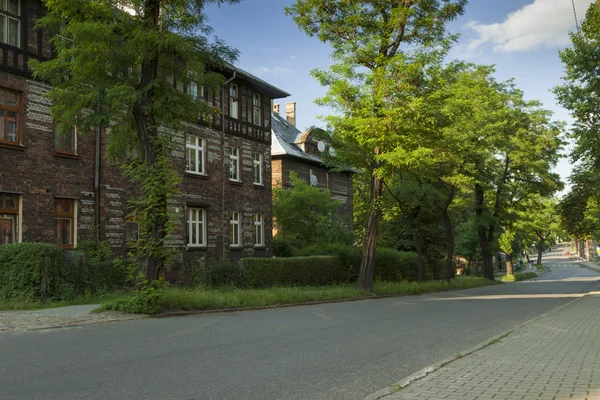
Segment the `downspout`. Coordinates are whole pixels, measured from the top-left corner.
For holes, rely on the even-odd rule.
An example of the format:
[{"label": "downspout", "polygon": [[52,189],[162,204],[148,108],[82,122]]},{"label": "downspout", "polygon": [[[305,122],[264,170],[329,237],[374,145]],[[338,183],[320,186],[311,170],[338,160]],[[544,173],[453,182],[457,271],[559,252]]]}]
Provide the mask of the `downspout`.
[{"label": "downspout", "polygon": [[225,142],[225,133],[224,96],[224,88],[232,81],[236,78],[236,72],[234,69],[232,77],[227,80],[221,84],[220,92],[221,118],[221,143],[222,165],[222,197],[221,201],[222,215],[222,261],[224,261],[226,256],[225,237],[226,222],[225,203],[225,193],[226,171]]}]

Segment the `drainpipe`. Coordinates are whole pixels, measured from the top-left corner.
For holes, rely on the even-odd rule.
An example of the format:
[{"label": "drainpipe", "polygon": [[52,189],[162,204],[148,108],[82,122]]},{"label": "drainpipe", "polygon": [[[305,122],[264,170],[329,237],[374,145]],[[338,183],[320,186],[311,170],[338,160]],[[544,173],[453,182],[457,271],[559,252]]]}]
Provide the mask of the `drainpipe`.
[{"label": "drainpipe", "polygon": [[221,118],[221,142],[222,164],[222,197],[221,201],[222,215],[222,261],[224,261],[226,256],[225,237],[226,222],[225,203],[226,165],[225,148],[225,133],[224,96],[224,90],[227,85],[236,78],[236,70],[233,71],[233,76],[221,84],[220,92]]}]

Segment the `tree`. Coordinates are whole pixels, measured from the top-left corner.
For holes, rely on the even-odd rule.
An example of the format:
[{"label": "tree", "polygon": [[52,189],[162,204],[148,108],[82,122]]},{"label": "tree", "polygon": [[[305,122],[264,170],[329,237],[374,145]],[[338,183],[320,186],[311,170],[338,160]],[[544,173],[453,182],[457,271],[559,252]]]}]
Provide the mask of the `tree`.
[{"label": "tree", "polygon": [[239,0],[46,0],[47,13],[39,22],[40,27],[54,34],[52,41],[59,55],[52,60],[41,63],[33,63],[34,76],[53,84],[48,96],[52,99],[52,114],[57,123],[59,132],[66,132],[76,125],[81,133],[102,127],[111,130],[107,138],[107,155],[114,161],[121,160],[125,149],[131,152],[139,151],[140,157],[124,164],[125,176],[142,185],[142,195],[135,201],[133,214],[140,224],[140,241],[136,255],[149,281],[158,277],[159,270],[168,262],[170,253],[165,241],[171,229],[168,207],[169,200],[177,190],[178,176],[171,166],[171,145],[173,132],[179,131],[185,122],[192,122],[214,111],[208,104],[185,93],[185,89],[192,80],[210,90],[217,90],[222,79],[220,74],[212,72],[221,69],[226,61],[234,61],[237,52],[218,41],[210,43],[206,37],[211,31],[205,22],[204,7],[207,3],[235,3]]},{"label": "tree", "polygon": [[299,0],[285,11],[305,33],[331,45],[333,49],[332,56],[335,62],[327,72],[319,70],[312,72],[321,84],[329,88],[328,94],[318,102],[334,107],[341,115],[328,117],[328,122],[339,136],[352,147],[361,149],[363,154],[361,166],[370,175],[370,207],[357,288],[371,291],[374,274],[375,255],[382,212],[383,181],[391,174],[386,169],[384,156],[395,148],[389,144],[389,138],[394,135],[409,135],[415,128],[407,117],[411,114],[410,103],[417,104],[411,93],[419,87],[424,66],[436,61],[444,54],[453,38],[447,34],[445,25],[464,12],[466,0],[359,0],[352,2],[337,0],[324,2],[320,0]]},{"label": "tree", "polygon": [[278,187],[273,190],[273,211],[274,221],[278,236],[291,241],[299,248],[319,243],[348,242],[348,236],[341,223],[339,215],[340,202],[332,198],[329,192],[310,185],[300,179],[292,172],[290,178],[292,184],[291,188]]}]

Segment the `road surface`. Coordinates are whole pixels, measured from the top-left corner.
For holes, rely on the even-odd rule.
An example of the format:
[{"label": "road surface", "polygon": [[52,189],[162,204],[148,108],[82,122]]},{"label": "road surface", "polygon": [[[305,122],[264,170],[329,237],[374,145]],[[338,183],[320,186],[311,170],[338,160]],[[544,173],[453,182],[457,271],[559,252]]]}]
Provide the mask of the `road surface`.
[{"label": "road surface", "polygon": [[600,286],[599,273],[568,262],[558,250],[544,258],[553,272],[536,280],[437,294],[235,313],[174,318],[137,320],[75,328],[0,334],[0,399],[262,399],[362,399],[367,395],[442,359],[455,355],[491,337],[556,308]]}]

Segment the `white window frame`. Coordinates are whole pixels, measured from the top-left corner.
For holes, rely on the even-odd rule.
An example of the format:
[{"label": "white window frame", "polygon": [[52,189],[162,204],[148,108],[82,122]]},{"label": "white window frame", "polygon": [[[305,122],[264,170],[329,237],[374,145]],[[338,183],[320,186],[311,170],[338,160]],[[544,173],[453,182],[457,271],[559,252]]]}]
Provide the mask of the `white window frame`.
[{"label": "white window frame", "polygon": [[[263,185],[263,170],[262,166],[263,162],[263,155],[259,153],[253,153],[253,183],[257,185]],[[258,173],[258,181],[257,178],[257,171]]]},{"label": "white window frame", "polygon": [[189,84],[189,90],[188,90],[190,95],[194,101],[197,100],[198,96],[198,86],[196,82],[191,81]]},{"label": "white window frame", "polygon": [[[0,4],[4,5],[4,7],[0,9],[0,17],[3,21],[3,28],[0,34],[0,43],[3,43],[20,48],[21,30],[21,19],[13,17],[13,15],[21,17],[21,0],[17,1],[18,9],[16,14],[8,11],[8,0],[0,0]],[[16,21],[17,27],[16,44],[9,43],[9,26],[11,20]]]},{"label": "white window frame", "polygon": [[254,95],[253,93],[253,109],[252,120],[253,124],[260,126],[262,126],[262,118],[261,99],[260,94],[255,93]]},{"label": "white window frame", "polygon": [[264,222],[264,215],[261,213],[255,213],[253,218],[254,222],[255,243],[254,246],[257,247],[265,247]]},{"label": "white window frame", "polygon": [[[192,135],[186,135],[186,172],[191,174],[200,175],[206,175],[205,168],[205,148],[206,143],[204,138]],[[190,156],[190,152],[195,152],[195,164],[193,170],[188,169],[189,165]],[[193,143],[190,143],[190,138],[193,138]]]},{"label": "white window frame", "polygon": [[230,247],[242,247],[241,236],[241,225],[240,212],[236,211],[231,211],[229,221],[230,219],[229,242]]},{"label": "white window frame", "polygon": [[239,148],[235,147],[231,147],[229,153],[229,180],[236,182],[241,182],[240,175],[240,152]]},{"label": "white window frame", "polygon": [[238,85],[234,84],[230,84],[229,99],[229,116],[232,118],[238,119],[239,117],[239,89]]},{"label": "white window frame", "polygon": [[[198,207],[188,207],[187,212],[187,240],[186,238],[187,247],[207,247],[207,215],[206,208]],[[196,235],[196,241],[192,243],[193,232],[195,231]],[[197,217],[193,220],[193,214]]]}]

